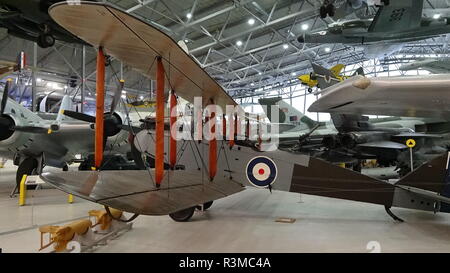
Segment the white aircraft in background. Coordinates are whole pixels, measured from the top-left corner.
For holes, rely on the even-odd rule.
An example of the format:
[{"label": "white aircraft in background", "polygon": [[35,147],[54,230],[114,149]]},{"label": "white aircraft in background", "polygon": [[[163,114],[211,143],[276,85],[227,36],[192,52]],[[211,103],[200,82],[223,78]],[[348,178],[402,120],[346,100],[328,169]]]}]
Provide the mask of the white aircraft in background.
[{"label": "white aircraft in background", "polygon": [[400,66],[398,70],[404,71],[420,69],[426,70],[432,73],[433,74],[445,74],[450,73],[450,58],[446,57],[448,58],[420,58],[414,61]]}]

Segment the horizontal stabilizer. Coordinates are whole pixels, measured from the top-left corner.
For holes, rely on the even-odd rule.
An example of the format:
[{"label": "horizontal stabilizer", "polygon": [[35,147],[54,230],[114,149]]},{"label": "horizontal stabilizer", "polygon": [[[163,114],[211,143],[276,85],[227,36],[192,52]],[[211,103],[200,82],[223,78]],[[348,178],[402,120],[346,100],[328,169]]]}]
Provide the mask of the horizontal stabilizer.
[{"label": "horizontal stabilizer", "polygon": [[290,191],[314,195],[343,199],[391,206],[394,194],[394,185],[361,174],[329,163],[319,159],[311,158],[307,167],[296,164],[294,168],[292,181]]},{"label": "horizontal stabilizer", "polygon": [[202,171],[171,171],[167,173],[159,189],[155,187],[152,179],[155,175],[153,170],[149,171],[132,171],[100,171],[45,173],[41,174],[41,178],[46,182],[65,192],[69,193],[84,199],[117,209],[128,212],[146,215],[165,215],[227,196],[241,191],[245,189],[241,184],[227,178],[217,177],[211,182],[207,179],[202,180]]}]

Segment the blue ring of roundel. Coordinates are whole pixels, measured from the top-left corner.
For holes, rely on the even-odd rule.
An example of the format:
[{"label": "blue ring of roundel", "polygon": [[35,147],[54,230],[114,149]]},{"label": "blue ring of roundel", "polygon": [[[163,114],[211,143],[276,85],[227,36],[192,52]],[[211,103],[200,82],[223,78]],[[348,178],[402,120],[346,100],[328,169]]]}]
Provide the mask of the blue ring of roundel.
[{"label": "blue ring of roundel", "polygon": [[[258,187],[266,187],[273,183],[276,177],[276,174],[277,170],[275,164],[269,159],[265,157],[256,157],[249,162],[246,172],[247,172],[247,177],[250,183]],[[265,180],[259,180],[255,178],[253,174],[253,170],[254,166],[259,163],[263,163],[266,164],[269,168],[270,169],[270,173],[269,177]]]}]

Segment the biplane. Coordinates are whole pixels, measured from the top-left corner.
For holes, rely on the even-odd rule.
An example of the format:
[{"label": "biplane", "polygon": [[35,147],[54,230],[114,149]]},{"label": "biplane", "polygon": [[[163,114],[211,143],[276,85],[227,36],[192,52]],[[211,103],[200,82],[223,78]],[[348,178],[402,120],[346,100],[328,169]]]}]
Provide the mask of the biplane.
[{"label": "biplane", "polygon": [[[63,191],[105,206],[136,214],[151,215],[170,215],[175,221],[186,221],[191,218],[197,206],[208,208],[214,200],[240,192],[249,185],[269,191],[278,190],[344,199],[383,205],[392,217],[400,221],[390,210],[392,206],[432,211],[450,211],[446,205],[450,202],[447,178],[447,155],[443,155],[423,165],[396,183],[391,183],[366,176],[306,155],[290,153],[276,149],[264,149],[267,143],[272,147],[272,140],[266,142],[259,138],[252,140],[250,136],[248,114],[240,115],[235,101],[170,37],[142,20],[108,3],[77,2],[73,3],[58,3],[50,7],[49,14],[60,25],[76,36],[97,48],[97,91],[95,170],[83,172],[49,172],[41,174],[42,179]],[[156,79],[156,107],[155,128],[133,133],[133,144],[141,154],[154,159],[155,167],[132,171],[101,171],[102,160],[105,54],[121,61],[152,79]],[[195,136],[191,139],[177,139],[171,131],[178,131],[177,115],[170,115],[170,131],[165,129],[164,111],[166,100],[170,102],[170,110],[176,109],[177,95],[194,104],[197,96],[202,109],[193,114],[194,121],[189,131]],[[219,113],[218,108],[226,109],[228,105],[236,110],[230,114]]]}]

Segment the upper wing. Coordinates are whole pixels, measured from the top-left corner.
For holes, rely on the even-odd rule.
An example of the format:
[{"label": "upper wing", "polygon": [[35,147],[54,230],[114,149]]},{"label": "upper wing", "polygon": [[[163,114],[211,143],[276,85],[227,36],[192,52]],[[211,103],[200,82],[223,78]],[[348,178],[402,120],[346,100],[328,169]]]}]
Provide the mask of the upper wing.
[{"label": "upper wing", "polygon": [[229,96],[217,82],[213,79],[170,37],[138,18],[106,3],[84,2],[75,5],[71,5],[65,2],[61,2],[50,7],[49,14],[55,21],[73,34],[95,47],[102,46],[106,53],[122,61],[142,73],[152,78],[156,78],[156,65],[155,58],[161,55],[166,72],[166,86],[173,88],[179,95],[190,102],[194,102],[194,97],[203,97],[203,105],[209,104],[211,98],[216,105],[220,105],[224,110],[226,105],[236,105],[235,101]]},{"label": "upper wing", "polygon": [[399,32],[420,26],[422,15],[423,4],[423,0],[398,0],[394,1],[391,1],[388,6],[381,6],[378,10],[368,30],[370,32]]},{"label": "upper wing", "polygon": [[358,75],[347,80],[337,84],[327,89],[323,96],[311,105],[308,111],[315,112],[385,115],[411,117],[429,117],[442,118],[448,120],[450,119],[450,78],[446,75],[435,75],[404,77],[390,77],[368,78]]}]

